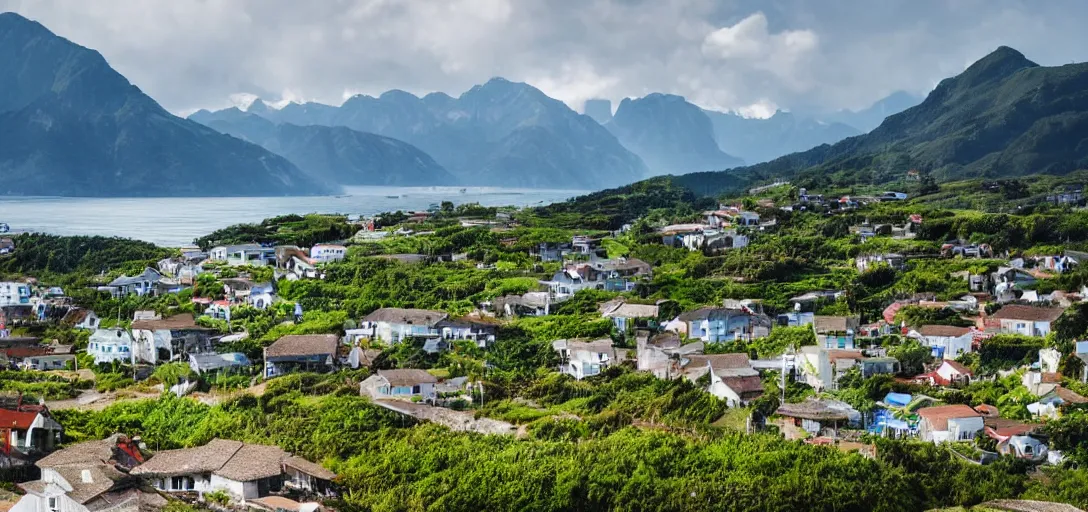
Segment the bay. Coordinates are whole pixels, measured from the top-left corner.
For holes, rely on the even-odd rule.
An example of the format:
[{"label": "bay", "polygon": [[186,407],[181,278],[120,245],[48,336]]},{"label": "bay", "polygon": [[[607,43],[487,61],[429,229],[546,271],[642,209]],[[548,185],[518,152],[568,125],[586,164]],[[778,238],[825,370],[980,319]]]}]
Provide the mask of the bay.
[{"label": "bay", "polygon": [[194,239],[221,228],[240,223],[255,223],[267,218],[285,214],[334,213],[366,216],[389,211],[420,211],[443,201],[451,201],[456,204],[477,203],[486,206],[537,206],[563,201],[588,192],[575,190],[520,189],[489,187],[345,187],[345,194],[336,196],[211,198],[205,197],[111,198],[39,197],[0,197],[0,223],[7,223],[13,232],[39,232],[60,235],[92,235],[115,236],[149,241],[159,245],[175,247],[192,243]]}]

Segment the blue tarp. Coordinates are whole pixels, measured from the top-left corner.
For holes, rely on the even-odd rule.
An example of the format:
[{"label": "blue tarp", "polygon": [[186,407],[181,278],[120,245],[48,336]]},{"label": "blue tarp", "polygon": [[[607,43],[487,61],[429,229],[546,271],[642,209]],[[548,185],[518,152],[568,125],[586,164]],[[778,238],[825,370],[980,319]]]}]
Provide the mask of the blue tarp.
[{"label": "blue tarp", "polygon": [[912,396],[908,394],[889,392],[883,400],[886,405],[893,406],[906,407],[912,400]]}]

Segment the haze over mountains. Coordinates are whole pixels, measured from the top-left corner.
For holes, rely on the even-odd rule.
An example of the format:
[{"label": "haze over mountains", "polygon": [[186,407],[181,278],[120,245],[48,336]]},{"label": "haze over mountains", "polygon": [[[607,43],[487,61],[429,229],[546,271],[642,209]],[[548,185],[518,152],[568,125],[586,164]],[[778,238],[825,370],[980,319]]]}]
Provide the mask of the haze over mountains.
[{"label": "haze over mountains", "polygon": [[[594,189],[635,181],[648,176],[648,170],[641,159],[620,144],[612,134],[590,118],[576,113],[563,103],[526,84],[495,78],[454,98],[442,93],[433,93],[421,98],[403,91],[389,91],[376,98],[363,95],[354,96],[338,107],[314,103],[289,104],[281,110],[270,109],[262,102],[250,106],[248,112],[277,123],[287,123],[303,126],[338,126],[399,139],[420,148],[455,176],[464,185],[582,189]],[[192,117],[204,121],[217,119],[222,111]],[[436,184],[424,181],[418,185]]]},{"label": "haze over mountains", "polygon": [[[204,109],[188,117],[218,131],[256,144],[284,157],[305,171],[325,181],[354,186],[378,185],[382,186],[441,185],[455,185],[459,181],[428,155],[412,145],[395,139],[353,130],[342,126],[303,126],[287,123],[278,124],[258,115],[232,108],[212,114]],[[258,111],[265,106],[257,100],[250,109]]]},{"label": "haze over mountains", "polygon": [[55,35],[41,25],[13,13],[0,13],[0,178],[0,194],[93,196],[204,195],[262,195],[323,194],[337,191],[336,187],[311,178],[285,159],[255,145],[219,133],[197,123],[174,116],[112,69],[101,55]]},{"label": "haze over mountains", "polygon": [[653,175],[693,173],[678,180],[704,193],[763,179],[798,176],[838,183],[886,182],[915,167],[939,179],[1067,172],[1088,163],[1088,64],[1043,68],[1004,46],[938,86],[923,102],[899,92],[860,112],[835,112],[821,118],[780,111],[765,120],[702,109],[678,96],[659,93],[622,101],[614,113],[608,101],[588,101],[585,116],[529,85],[496,77],[455,97],[439,92],[420,97],[395,89],[376,97],[355,95],[339,106],[291,103],[278,110],[257,99],[246,110],[199,111],[185,120],[172,115],[111,68],[100,54],[69,41],[14,13],[0,15],[0,194],[100,196],[332,194],[343,185],[476,185],[570,189],[598,189],[635,182]]},{"label": "haze over mountains", "polygon": [[803,179],[815,186],[887,183],[902,180],[907,170],[917,169],[939,180],[955,178],[1017,176],[1035,173],[1061,174],[1088,167],[1088,62],[1043,68],[1012,48],[1000,47],[955,77],[943,80],[922,103],[889,117],[870,133],[779,158],[767,163],[721,172],[699,173],[681,177],[677,181],[697,192],[712,194],[759,180],[777,178]]}]

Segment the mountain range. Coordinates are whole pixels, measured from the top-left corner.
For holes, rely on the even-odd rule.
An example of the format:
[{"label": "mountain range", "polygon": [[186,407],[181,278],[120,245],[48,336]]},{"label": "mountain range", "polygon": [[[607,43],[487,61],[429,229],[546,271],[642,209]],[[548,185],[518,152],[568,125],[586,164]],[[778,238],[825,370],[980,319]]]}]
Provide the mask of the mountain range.
[{"label": "mountain range", "polygon": [[200,111],[186,119],[174,116],[109,66],[102,55],[56,35],[38,23],[12,13],[2,13],[0,25],[0,195],[141,196],[299,195],[337,193],[342,185],[478,185],[593,190],[633,182],[658,174],[680,175],[677,182],[705,195],[771,178],[795,179],[813,186],[895,182],[914,168],[938,180],[978,176],[1013,176],[1039,172],[1064,173],[1088,165],[1088,63],[1043,68],[1009,47],[1002,47],[937,86],[921,103],[907,93],[896,93],[863,110],[816,116],[777,112],[766,120],[701,109],[678,95],[656,94],[622,101],[613,116],[610,102],[590,100],[583,116],[530,85],[494,78],[455,97],[439,92],[421,97],[396,89],[375,97],[357,94],[339,106],[291,103],[278,110],[258,100],[243,110]]},{"label": "mountain range", "polygon": [[[459,181],[428,155],[412,145],[395,139],[338,126],[303,126],[287,123],[274,123],[263,117],[233,108],[212,113],[202,109],[188,117],[218,131],[259,145],[272,152],[282,156],[309,174],[328,182],[354,186],[376,185],[381,186],[454,185]],[[265,105],[258,100],[249,108],[258,111]]]},{"label": "mountain range", "polygon": [[1062,174],[1088,166],[1088,62],[1052,67],[1039,66],[1014,49],[1001,47],[973,64],[958,76],[945,79],[920,104],[890,116],[869,133],[779,158],[767,163],[720,172],[701,173],[678,177],[678,182],[699,193],[714,194],[763,179],[782,178],[795,179],[811,186],[889,183],[903,179],[908,170],[916,169],[938,180],[971,177],[1019,176],[1035,173]]},{"label": "mountain range", "polygon": [[339,188],[311,177],[285,159],[255,145],[219,133],[200,124],[174,116],[111,68],[101,54],[55,35],[40,24],[13,13],[0,13],[0,186],[0,194],[91,196],[277,195],[334,193]]},{"label": "mountain range", "polygon": [[614,116],[604,124],[619,140],[623,145],[636,153],[646,164],[654,174],[686,174],[692,172],[726,169],[743,165],[743,160],[723,152],[715,140],[714,128],[708,115],[702,110],[679,96],[654,93],[639,99],[623,99]]},{"label": "mountain range", "polygon": [[[316,103],[289,104],[279,111],[257,101],[246,111],[277,123],[286,123],[302,126],[339,126],[402,140],[419,148],[452,173],[461,184],[540,188],[595,189],[635,181],[647,177],[648,171],[642,160],[626,148],[607,130],[590,118],[579,114],[530,85],[495,78],[474,87],[457,98],[441,93],[432,93],[421,98],[403,91],[393,90],[376,97],[361,95],[353,96],[338,107]],[[214,118],[218,113],[212,112],[194,118]]]}]

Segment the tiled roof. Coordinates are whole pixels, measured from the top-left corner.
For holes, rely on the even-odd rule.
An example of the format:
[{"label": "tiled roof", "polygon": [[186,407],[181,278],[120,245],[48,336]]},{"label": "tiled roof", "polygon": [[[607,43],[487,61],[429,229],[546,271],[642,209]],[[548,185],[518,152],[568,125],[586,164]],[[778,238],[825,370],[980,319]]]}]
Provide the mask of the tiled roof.
[{"label": "tiled roof", "polygon": [[5,409],[0,409],[0,428],[4,429],[11,428],[21,430],[25,430],[29,429],[39,414],[36,412],[31,412],[17,411]]},{"label": "tiled roof", "polygon": [[378,374],[393,386],[412,386],[425,383],[437,383],[437,378],[424,370],[416,369],[397,369],[393,370],[379,370]]},{"label": "tiled roof", "polygon": [[951,367],[956,370],[959,374],[972,376],[974,372],[966,366],[960,363],[953,360],[945,360],[941,365],[947,365]]},{"label": "tiled roof", "polygon": [[219,469],[230,460],[244,444],[239,441],[215,439],[203,446],[191,448],[161,451],[155,454],[148,461],[133,469],[131,474],[138,475],[172,476],[199,473],[209,473]]},{"label": "tiled roof", "polygon": [[118,442],[123,436],[118,433],[105,439],[78,443],[56,451],[37,461],[36,465],[41,468],[50,468],[64,465],[81,464],[93,464],[108,461],[112,458]]},{"label": "tiled roof", "polygon": [[193,317],[186,313],[174,315],[163,319],[153,320],[139,320],[132,323],[132,329],[147,330],[172,330],[195,329],[204,329],[201,327],[197,326]]},{"label": "tiled roof", "polygon": [[284,466],[293,468],[299,471],[323,480],[332,480],[336,478],[336,474],[320,465],[300,457],[292,456],[284,461]]},{"label": "tiled roof", "polygon": [[919,328],[918,332],[923,336],[946,337],[957,337],[962,336],[970,332],[970,327],[962,327],[943,325],[924,325]]},{"label": "tiled roof", "polygon": [[918,410],[917,414],[924,419],[928,421],[934,431],[946,431],[948,427],[947,423],[949,419],[953,419],[979,417],[982,415],[969,406],[961,404],[949,405],[923,408]]},{"label": "tiled roof", "polygon": [[748,376],[724,377],[722,379],[723,383],[744,399],[749,399],[762,394],[764,390],[763,383],[758,375]]},{"label": "tiled roof", "polygon": [[282,474],[282,465],[289,455],[277,446],[244,444],[224,466],[215,472],[219,476],[233,480],[243,482],[276,476]]},{"label": "tiled roof", "polygon": [[337,336],[333,334],[319,334],[317,335],[288,335],[280,338],[264,350],[265,357],[284,357],[335,354],[337,345],[339,341]]},{"label": "tiled roof", "polygon": [[725,354],[699,355],[691,355],[686,357],[691,361],[688,366],[693,367],[697,366],[704,367],[708,365],[717,370],[744,368],[750,368],[751,366],[748,355],[744,353],[729,353]]},{"label": "tiled roof", "polygon": [[434,326],[438,322],[446,318],[447,314],[445,312],[420,309],[390,308],[381,308],[367,315],[363,320],[365,322],[383,322],[397,324],[404,324]]},{"label": "tiled roof", "polygon": [[1001,319],[1032,321],[1045,321],[1052,322],[1061,316],[1064,311],[1062,308],[1048,308],[1013,304],[1004,306],[993,315],[992,318]]},{"label": "tiled roof", "polygon": [[855,317],[831,316],[814,316],[813,323],[815,331],[819,333],[832,332],[844,332],[848,330],[857,330],[860,323],[859,319]]}]

